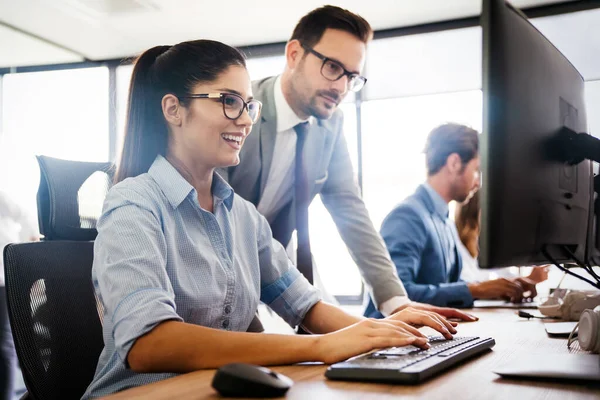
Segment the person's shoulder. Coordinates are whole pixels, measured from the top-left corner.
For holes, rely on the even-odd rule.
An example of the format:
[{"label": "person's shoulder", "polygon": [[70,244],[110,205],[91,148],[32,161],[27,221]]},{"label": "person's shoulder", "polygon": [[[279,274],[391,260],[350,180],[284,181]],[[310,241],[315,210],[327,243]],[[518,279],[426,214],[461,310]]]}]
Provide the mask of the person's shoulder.
[{"label": "person's shoulder", "polygon": [[246,214],[251,217],[261,214],[257,210],[255,205],[241,196],[234,192],[233,194],[232,211],[239,212]]},{"label": "person's shoulder", "polygon": [[105,210],[129,204],[136,205],[143,208],[150,209],[156,209],[161,197],[161,191],[158,185],[148,173],[144,173],[135,177],[128,178],[118,183],[111,188],[108,193],[105,200]]},{"label": "person's shoulder", "polygon": [[400,205],[402,207],[406,209],[410,209],[416,212],[421,213],[426,213],[427,209],[420,194],[415,192],[404,200]]},{"label": "person's shoulder", "polygon": [[387,217],[415,216],[420,215],[420,209],[419,204],[409,197],[396,205],[390,212]]},{"label": "person's shoulder", "polygon": [[408,222],[412,222],[413,224],[424,225],[424,217],[427,213],[427,209],[423,203],[417,195],[413,194],[405,199],[394,207],[386,217],[384,221],[384,224],[394,221],[402,220]]},{"label": "person's shoulder", "polygon": [[267,87],[273,87],[274,83],[278,76],[270,76],[261,79],[252,81],[252,91],[255,98],[263,102],[266,93]]},{"label": "person's shoulder", "polygon": [[260,220],[265,218],[259,212],[254,204],[234,192],[233,196],[232,207],[231,211],[236,219],[247,225],[250,224],[255,226],[260,223]]}]

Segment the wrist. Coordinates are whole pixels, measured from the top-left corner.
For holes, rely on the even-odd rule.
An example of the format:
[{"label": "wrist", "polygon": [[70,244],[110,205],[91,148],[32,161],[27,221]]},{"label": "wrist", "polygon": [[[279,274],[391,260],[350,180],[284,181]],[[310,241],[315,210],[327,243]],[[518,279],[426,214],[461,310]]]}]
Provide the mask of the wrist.
[{"label": "wrist", "polygon": [[323,351],[324,346],[323,342],[325,339],[325,335],[305,335],[300,338],[305,339],[302,348],[302,353],[300,354],[305,354],[306,356],[304,361],[308,362],[315,361],[322,362],[326,356],[324,349]]},{"label": "wrist", "polygon": [[387,317],[397,312],[402,310],[408,306],[411,302],[408,296],[396,296],[387,300],[381,304],[379,310],[384,317]]},{"label": "wrist", "polygon": [[480,290],[480,287],[478,283],[469,283],[468,282],[467,287],[470,292],[472,297],[475,298],[479,298],[481,294],[479,288]]}]

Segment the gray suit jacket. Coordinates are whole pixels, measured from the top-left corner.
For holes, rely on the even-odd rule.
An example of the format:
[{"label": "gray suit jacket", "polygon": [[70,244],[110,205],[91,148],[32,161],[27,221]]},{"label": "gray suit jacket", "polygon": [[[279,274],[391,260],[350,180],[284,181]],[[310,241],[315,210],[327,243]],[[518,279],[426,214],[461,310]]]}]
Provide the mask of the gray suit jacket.
[{"label": "gray suit jacket", "polygon": [[[397,276],[395,268],[381,238],[374,228],[354,180],[353,169],[343,132],[343,113],[338,109],[331,118],[311,125],[311,130],[307,136],[304,154],[306,158],[307,172],[311,185],[311,200],[318,194],[331,215],[340,233],[359,269],[377,305],[393,297],[407,294]],[[272,162],[276,136],[277,118],[274,97],[274,87],[276,76],[253,82],[253,95],[263,103],[261,120],[255,124],[251,133],[246,139],[240,154],[240,165],[219,170],[220,174],[227,180],[237,194],[258,206],[266,185]],[[293,204],[288,204],[270,222],[274,235],[285,247],[288,243],[295,228],[295,209]]]}]

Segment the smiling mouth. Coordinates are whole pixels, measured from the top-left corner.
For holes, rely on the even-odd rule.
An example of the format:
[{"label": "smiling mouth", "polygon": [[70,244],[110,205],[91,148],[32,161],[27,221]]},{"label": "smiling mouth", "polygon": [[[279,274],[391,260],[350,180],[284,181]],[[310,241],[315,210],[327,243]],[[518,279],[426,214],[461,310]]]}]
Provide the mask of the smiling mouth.
[{"label": "smiling mouth", "polygon": [[221,134],[221,137],[226,141],[231,143],[235,143],[239,145],[240,145],[244,137],[235,135],[227,134]]}]

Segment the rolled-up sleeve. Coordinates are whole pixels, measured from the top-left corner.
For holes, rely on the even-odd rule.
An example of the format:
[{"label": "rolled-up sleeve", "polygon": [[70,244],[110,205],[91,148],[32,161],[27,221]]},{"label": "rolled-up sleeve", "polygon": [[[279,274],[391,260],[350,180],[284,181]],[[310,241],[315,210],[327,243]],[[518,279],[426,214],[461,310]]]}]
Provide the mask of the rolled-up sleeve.
[{"label": "rolled-up sleeve", "polygon": [[272,237],[272,233],[265,218],[259,215],[258,233],[259,257],[261,280],[261,300],[271,308],[291,326],[294,327],[301,324],[306,314],[321,298],[319,291],[313,286],[308,281],[297,269],[288,257],[282,245]]},{"label": "rolled-up sleeve", "polygon": [[174,291],[166,271],[167,247],[159,218],[153,213],[150,205],[138,193],[113,190],[106,199],[103,215],[98,222],[98,236],[95,242],[93,271],[94,285],[99,293],[106,311],[106,318],[110,318],[115,346],[120,359],[126,364],[128,353],[137,339],[150,331],[160,323],[167,320],[183,320],[176,312]]}]

